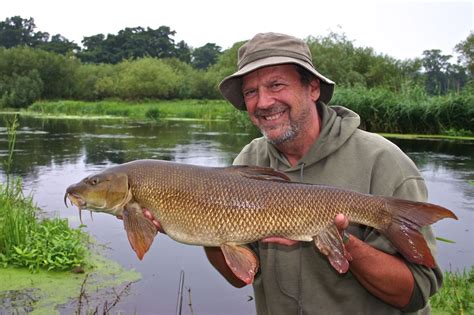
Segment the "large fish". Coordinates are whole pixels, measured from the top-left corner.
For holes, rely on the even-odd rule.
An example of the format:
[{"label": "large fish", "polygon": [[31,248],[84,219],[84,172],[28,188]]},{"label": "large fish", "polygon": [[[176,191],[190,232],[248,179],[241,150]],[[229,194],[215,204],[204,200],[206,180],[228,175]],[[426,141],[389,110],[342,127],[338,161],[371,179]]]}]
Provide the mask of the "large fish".
[{"label": "large fish", "polygon": [[80,209],[87,209],[123,217],[124,224],[131,246],[141,260],[148,250],[157,232],[156,228],[150,220],[143,215],[142,208],[151,211],[169,237],[179,242],[196,245],[220,247],[229,266],[238,277],[247,283],[251,283],[258,268],[258,261],[254,253],[244,245],[269,236],[277,236],[300,241],[313,241],[322,253],[326,254],[333,267],[341,273],[347,272],[349,265],[341,237],[333,222],[336,215],[342,213],[352,222],[373,227],[388,238],[402,255],[409,261],[432,268],[435,262],[419,228],[433,223],[443,218],[457,218],[451,211],[437,205],[358,193],[333,187],[290,182],[287,176],[270,168],[247,166],[235,166],[219,168],[196,166],[156,160],[138,160],[109,168],[68,187],[65,196]]}]

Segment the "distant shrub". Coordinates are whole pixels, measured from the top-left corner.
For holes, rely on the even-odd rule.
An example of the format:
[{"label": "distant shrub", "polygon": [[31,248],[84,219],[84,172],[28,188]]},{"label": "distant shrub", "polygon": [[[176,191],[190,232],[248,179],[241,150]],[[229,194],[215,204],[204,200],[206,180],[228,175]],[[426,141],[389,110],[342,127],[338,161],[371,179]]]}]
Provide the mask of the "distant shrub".
[{"label": "distant shrub", "polygon": [[145,58],[134,61],[126,61],[119,64],[117,88],[117,96],[123,99],[169,99],[178,97],[179,85],[179,76],[174,72],[172,68],[160,59],[148,58]]},{"label": "distant shrub", "polygon": [[38,71],[35,69],[23,75],[19,75],[14,73],[10,76],[0,78],[0,107],[8,107],[17,108],[26,107],[30,105],[40,98],[43,90],[43,82],[40,77]]}]

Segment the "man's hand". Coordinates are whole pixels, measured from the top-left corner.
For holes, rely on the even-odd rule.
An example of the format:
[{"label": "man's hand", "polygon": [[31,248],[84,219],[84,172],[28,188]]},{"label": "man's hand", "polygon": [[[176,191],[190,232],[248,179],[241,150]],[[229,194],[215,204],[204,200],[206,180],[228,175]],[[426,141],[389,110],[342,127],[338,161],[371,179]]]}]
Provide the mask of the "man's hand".
[{"label": "man's hand", "polygon": [[[160,233],[166,234],[161,225],[156,219],[152,213],[146,208],[142,208],[143,215],[152,222]],[[123,220],[123,216],[119,215],[117,215],[116,218],[120,220]]]},{"label": "man's hand", "polygon": [[143,214],[145,217],[152,221],[152,222],[160,233],[166,234],[161,225],[156,219],[152,213],[146,208],[142,208]]},{"label": "man's hand", "polygon": [[[298,243],[298,241],[288,239],[280,237],[267,237],[261,240],[264,243],[276,243],[281,245],[292,246]],[[346,216],[342,214],[338,214],[335,218],[334,222],[342,237],[344,231],[348,226],[349,225],[349,221]]]},{"label": "man's hand", "polygon": [[288,239],[280,237],[268,237],[261,240],[264,243],[276,243],[281,245],[292,246],[298,243],[298,241]]}]

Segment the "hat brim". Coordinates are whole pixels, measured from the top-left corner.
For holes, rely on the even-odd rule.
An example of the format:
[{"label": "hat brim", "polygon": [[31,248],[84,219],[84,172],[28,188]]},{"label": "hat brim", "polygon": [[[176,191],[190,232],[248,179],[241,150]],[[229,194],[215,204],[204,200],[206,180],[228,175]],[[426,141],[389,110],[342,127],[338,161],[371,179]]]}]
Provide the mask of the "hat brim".
[{"label": "hat brim", "polygon": [[222,95],[233,105],[238,109],[245,112],[246,108],[241,89],[242,81],[243,76],[253,71],[263,67],[284,64],[296,64],[301,66],[320,79],[321,84],[320,87],[320,100],[327,104],[328,104],[332,97],[335,83],[322,75],[317,71],[314,68],[311,64],[295,58],[280,56],[272,56],[256,60],[246,65],[233,74],[223,79],[219,85],[219,89]]}]

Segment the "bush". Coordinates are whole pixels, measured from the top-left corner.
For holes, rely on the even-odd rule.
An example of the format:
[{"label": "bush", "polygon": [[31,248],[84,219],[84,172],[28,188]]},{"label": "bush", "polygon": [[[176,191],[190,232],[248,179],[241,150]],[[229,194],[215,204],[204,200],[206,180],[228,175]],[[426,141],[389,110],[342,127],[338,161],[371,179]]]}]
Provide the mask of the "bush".
[{"label": "bush", "polygon": [[75,73],[79,63],[76,59],[38,49],[34,49],[27,47],[17,47],[9,49],[0,48],[0,82],[16,82],[20,85],[26,83],[31,87],[26,89],[21,88],[20,96],[13,97],[26,100],[31,93],[26,91],[30,90],[33,84],[35,93],[38,91],[38,76],[42,83],[39,98],[68,98],[73,95],[75,82]]},{"label": "bush", "polygon": [[136,100],[143,99],[169,99],[178,97],[179,85],[179,77],[172,68],[160,59],[148,58],[145,58],[134,61],[125,61],[116,66],[119,68],[118,74],[117,91],[118,96],[123,99],[132,99]]},{"label": "bush", "polygon": [[0,107],[10,107],[17,108],[26,107],[30,105],[40,98],[43,90],[43,82],[40,77],[38,71],[35,69],[24,75],[18,75],[15,73],[8,77],[2,77],[0,80]]}]

